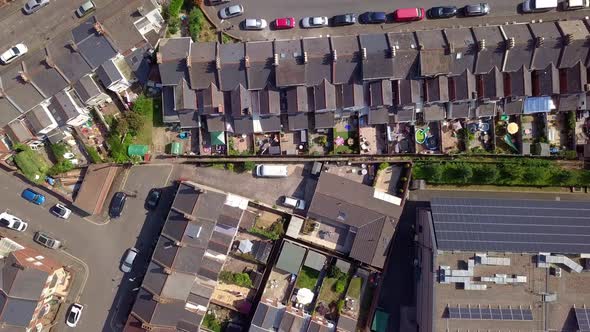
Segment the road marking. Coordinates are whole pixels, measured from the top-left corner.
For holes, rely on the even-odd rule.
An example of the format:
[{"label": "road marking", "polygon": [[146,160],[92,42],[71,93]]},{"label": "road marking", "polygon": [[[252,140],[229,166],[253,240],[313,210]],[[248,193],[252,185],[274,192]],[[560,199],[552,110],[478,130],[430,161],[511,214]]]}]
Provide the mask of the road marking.
[{"label": "road marking", "polygon": [[108,225],[111,221],[111,220],[108,216],[106,221],[101,223],[100,222],[96,222],[89,219],[87,218],[89,217],[83,217],[82,219],[92,224],[99,226],[103,226]]},{"label": "road marking", "polygon": [[164,186],[168,184],[170,177],[172,174],[174,167],[173,165],[169,165],[170,167],[170,171],[166,179],[163,184]]}]

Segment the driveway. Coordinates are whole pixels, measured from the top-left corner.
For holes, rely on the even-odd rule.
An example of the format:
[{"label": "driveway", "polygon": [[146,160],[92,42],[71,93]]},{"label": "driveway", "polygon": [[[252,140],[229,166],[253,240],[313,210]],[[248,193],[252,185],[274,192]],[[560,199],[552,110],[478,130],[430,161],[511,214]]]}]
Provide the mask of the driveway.
[{"label": "driveway", "polygon": [[[86,306],[77,330],[84,331],[115,331],[127,314],[135,296],[131,291],[139,284],[145,263],[151,255],[151,243],[159,233],[167,212],[169,203],[175,191],[167,185],[168,176],[173,167],[169,165],[141,166],[132,167],[124,185],[124,191],[136,194],[135,198],[129,197],[122,217],[102,225],[93,224],[73,214],[67,222],[50,215],[48,210],[57,200],[49,195],[44,206],[37,206],[20,199],[20,193],[27,185],[16,178],[0,171],[1,187],[5,193],[0,198],[0,208],[10,208],[11,213],[30,221],[27,233],[17,235],[31,239],[35,231],[42,230],[50,233],[63,242],[64,250],[85,262],[89,267],[88,279],[78,301]],[[166,187],[159,209],[148,214],[142,207],[148,191],[153,187]],[[132,272],[126,275],[119,271],[119,265],[125,250],[135,246],[140,252]],[[65,317],[58,317],[58,331],[68,330],[63,323]]]},{"label": "driveway", "polygon": [[[419,7],[429,8],[441,5],[453,5],[460,7],[467,4],[481,2],[464,0],[456,1],[424,0],[415,1],[409,0],[402,0],[394,2],[387,0],[358,1],[354,0],[302,0],[298,1],[280,0],[233,0],[226,4],[214,6],[204,6],[206,14],[212,21],[215,26],[245,41],[281,39],[291,39],[299,37],[326,36],[331,36],[401,31],[411,31],[459,26],[475,26],[483,24],[503,24],[507,22],[529,22],[533,20],[581,19],[590,14],[590,10],[540,13],[523,15],[517,12],[517,7],[523,1],[507,0],[488,0],[492,13],[484,18],[479,17],[469,18],[462,17],[449,19],[428,20],[406,23],[390,23],[378,25],[358,25],[343,27],[311,29],[302,29],[300,23],[301,18],[308,16],[326,16],[330,17],[339,14],[350,13],[361,14],[367,11],[383,11],[389,14],[393,12],[396,8]],[[240,29],[240,23],[247,18],[264,18],[270,23],[277,17],[294,17],[297,22],[296,28],[289,30],[273,30],[272,28],[261,31],[245,31]],[[240,3],[244,6],[244,15],[226,20],[221,20],[217,14],[220,9],[229,5]]]}]

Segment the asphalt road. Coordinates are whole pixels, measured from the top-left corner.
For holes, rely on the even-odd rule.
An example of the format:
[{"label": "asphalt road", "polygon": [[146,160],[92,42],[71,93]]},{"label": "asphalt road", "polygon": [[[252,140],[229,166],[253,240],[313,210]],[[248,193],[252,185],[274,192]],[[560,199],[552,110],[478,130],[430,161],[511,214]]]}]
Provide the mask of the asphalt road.
[{"label": "asphalt road", "polygon": [[[89,267],[89,277],[78,301],[83,304],[85,308],[77,329],[81,331],[116,331],[126,317],[135,295],[132,290],[140,284],[143,273],[151,256],[151,248],[153,240],[159,233],[174,191],[169,185],[168,178],[173,167],[169,165],[133,167],[125,181],[123,191],[137,195],[128,199],[123,214],[120,218],[101,225],[94,224],[73,214],[67,222],[52,216],[48,210],[57,200],[49,195],[44,206],[36,206],[20,198],[20,192],[28,185],[12,176],[0,171],[0,186],[4,193],[0,198],[0,209],[8,208],[15,215],[29,221],[29,227],[26,233],[16,235],[31,238],[35,232],[41,230],[48,232],[63,242],[64,250],[85,262]],[[149,214],[144,208],[144,200],[151,187],[167,187],[158,210]],[[140,253],[131,273],[124,275],[119,269],[119,264],[126,250],[131,247],[139,248]],[[59,324],[63,325],[64,317],[58,317]],[[65,324],[60,330],[66,330]]]},{"label": "asphalt road", "polygon": [[[476,26],[482,24],[503,24],[507,22],[527,22],[540,19],[547,20],[581,18],[590,14],[590,10],[584,10],[564,12],[553,12],[533,14],[519,14],[518,7],[522,1],[514,0],[494,0],[482,1],[490,3],[491,11],[489,16],[468,18],[462,17],[448,19],[428,20],[408,23],[390,23],[378,25],[357,25],[345,27],[309,29],[302,29],[300,23],[301,18],[308,16],[326,16],[330,17],[339,14],[350,13],[361,14],[367,11],[383,11],[389,14],[398,8],[417,7],[429,8],[442,5],[454,5],[458,7],[481,1],[462,0],[456,1],[424,0],[413,1],[409,0],[399,0],[394,2],[387,0],[360,1],[356,0],[300,0],[296,1],[286,0],[233,0],[229,3],[215,6],[205,6],[206,14],[218,28],[227,31],[229,34],[244,40],[291,39],[289,38],[334,35],[343,35],[373,33],[387,31],[410,31],[439,28],[447,28],[457,26]],[[294,17],[298,22],[296,28],[289,30],[273,30],[272,28],[261,31],[245,31],[240,29],[240,22],[247,18],[265,18],[269,23],[279,17]],[[243,5],[245,11],[242,16],[223,21],[218,17],[218,12],[221,8],[238,3]]]}]

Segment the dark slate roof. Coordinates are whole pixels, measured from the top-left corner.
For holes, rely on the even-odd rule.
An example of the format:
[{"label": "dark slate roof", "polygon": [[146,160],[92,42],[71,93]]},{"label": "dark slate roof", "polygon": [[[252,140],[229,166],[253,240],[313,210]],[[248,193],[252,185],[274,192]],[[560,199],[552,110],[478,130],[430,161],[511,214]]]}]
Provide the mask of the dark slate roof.
[{"label": "dark slate roof", "polygon": [[309,129],[309,120],[308,113],[298,113],[294,114],[289,114],[288,117],[288,122],[289,130],[292,131],[298,130]]},{"label": "dark slate roof", "polygon": [[424,121],[439,121],[444,120],[444,119],[446,115],[445,108],[443,105],[437,104],[432,104],[430,105],[424,106],[423,111]]},{"label": "dark slate roof", "polygon": [[[288,310],[286,310],[283,316],[280,324],[279,331],[283,331],[302,332],[305,327],[306,320],[302,316]],[[355,331],[350,331],[353,332]]]},{"label": "dark slate roof", "polygon": [[361,35],[359,37],[361,48],[361,55],[366,51],[366,58],[363,57],[362,62],[362,80],[370,80],[393,77],[394,69],[388,35],[384,33],[379,34]]},{"label": "dark slate roof", "polygon": [[332,78],[331,70],[332,66],[332,56],[330,46],[330,41],[328,37],[320,37],[316,38],[307,38],[302,40],[304,53],[307,57],[307,62],[305,65],[305,81],[307,86],[312,86],[320,84],[324,80],[331,80]]},{"label": "dark slate roof", "polygon": [[203,43],[196,43],[191,47],[190,56],[191,65],[189,70],[190,72],[190,81],[192,89],[206,89],[211,83],[218,84],[216,78],[217,76],[216,61],[217,43],[213,42],[205,42]]},{"label": "dark slate roof", "polygon": [[33,138],[32,134],[28,128],[23,120],[14,120],[13,122],[9,123],[7,127],[7,131],[13,140],[19,143],[23,143]]},{"label": "dark slate roof", "polygon": [[414,122],[416,118],[416,114],[414,108],[410,109],[399,109],[394,112],[394,122],[396,123],[409,122]]},{"label": "dark slate roof", "polygon": [[[112,15],[105,11],[99,11],[97,14],[98,19],[109,33],[109,37],[112,38],[121,53],[127,53],[125,52],[146,42],[145,40],[134,24],[142,15],[139,13],[138,8],[143,6],[148,7],[153,7],[152,1],[127,1],[125,6],[118,8],[118,11]],[[105,15],[100,15],[104,13]]]},{"label": "dark slate roof", "polygon": [[450,94],[449,99],[455,101],[476,99],[476,86],[475,75],[472,74],[472,72],[466,69],[461,75],[449,77],[449,86]]},{"label": "dark slate roof", "polygon": [[279,91],[271,87],[267,87],[267,89],[261,91],[259,95],[259,114],[280,114],[280,95]]},{"label": "dark slate roof", "polygon": [[252,108],[251,94],[243,85],[238,85],[231,93],[231,113],[233,117],[241,117],[246,116],[253,113]]},{"label": "dark slate roof", "polygon": [[451,71],[451,66],[452,58],[448,51],[449,48],[446,42],[443,30],[424,30],[422,31],[417,31],[416,34],[421,48],[420,51],[420,72],[422,76],[433,76],[443,74],[449,74]]},{"label": "dark slate roof", "polygon": [[560,21],[556,23],[562,34],[563,41],[562,54],[561,52],[558,68],[570,68],[580,61],[585,64],[587,60],[590,46],[590,42],[588,39],[589,30],[583,21],[577,20],[573,20],[569,21]]},{"label": "dark slate roof", "polygon": [[306,87],[302,86],[298,86],[287,89],[287,113],[292,114],[304,112],[309,112],[308,101],[308,91]]},{"label": "dark slate roof", "polygon": [[445,102],[449,100],[448,89],[448,80],[446,76],[438,76],[434,78],[425,78],[426,96],[426,102]]},{"label": "dark slate roof", "polygon": [[70,120],[74,118],[79,115],[76,105],[65,91],[61,91],[53,96],[50,101],[51,102],[48,108],[56,121],[60,126],[66,124]]},{"label": "dark slate roof", "polygon": [[157,326],[168,327],[175,327],[182,322],[183,326],[192,326],[192,331],[196,331],[202,319],[203,315],[198,313],[189,311],[185,309],[185,301],[174,300],[170,300],[163,303],[157,302],[149,292],[143,288],[141,288],[138,293],[132,312],[144,321]]},{"label": "dark slate roof", "polygon": [[188,75],[187,60],[190,54],[192,42],[190,37],[181,38],[161,39],[159,44],[158,59],[158,67],[161,79],[162,85],[176,85],[182,78],[189,80]]},{"label": "dark slate roof", "polygon": [[523,113],[523,108],[524,98],[516,98],[512,100],[506,99],[504,102],[503,108],[504,114],[511,115],[518,115]]},{"label": "dark slate roof", "polygon": [[154,261],[150,261],[149,265],[146,272],[142,282],[142,287],[148,290],[154,294],[160,295],[163,289],[167,279],[168,274],[163,270],[165,269]]},{"label": "dark slate roof", "polygon": [[474,115],[474,111],[471,107],[471,103],[469,102],[465,102],[467,103],[453,103],[449,104],[448,110],[447,113],[447,119],[466,119],[473,118],[475,114]]},{"label": "dark slate roof", "polygon": [[[536,75],[536,79],[531,81],[536,81],[538,85],[537,90],[538,95],[543,96],[549,96],[555,94],[559,94],[560,90],[559,77],[559,71],[552,62],[544,69],[535,70],[531,75]],[[535,91],[535,87],[533,87],[533,91]]]},{"label": "dark slate roof", "polygon": [[2,291],[9,297],[38,301],[43,290],[49,274],[47,272],[34,268],[28,267],[20,268],[17,260],[13,255],[9,255],[4,261],[1,272],[2,274]]},{"label": "dark slate roof", "polygon": [[390,80],[382,80],[378,81],[374,81],[369,84],[370,100],[370,104],[372,107],[381,106],[391,106],[393,103],[393,94],[392,85]]},{"label": "dark slate roof", "polygon": [[162,89],[162,114],[164,123],[172,123],[180,121],[178,115],[175,110],[174,87],[172,86],[163,86]]},{"label": "dark slate roof", "polygon": [[393,61],[393,72],[392,79],[408,79],[417,75],[417,71],[419,59],[418,55],[419,55],[417,48],[418,43],[414,32],[401,32],[397,33],[388,33],[388,37],[391,45],[395,47],[396,50],[395,55],[392,59]]},{"label": "dark slate roof", "polygon": [[496,116],[496,104],[494,103],[483,103],[476,106],[476,117],[492,117]]},{"label": "dark slate roof", "polygon": [[246,69],[244,61],[245,53],[245,43],[231,43],[229,44],[218,44],[220,62],[219,77],[219,88],[223,91],[231,91],[235,89],[240,85],[247,86],[246,77]]},{"label": "dark slate roof", "polygon": [[505,73],[509,78],[510,86],[510,90],[511,96],[528,96],[532,95],[531,74],[529,70],[523,67],[519,70],[514,72]]},{"label": "dark slate roof", "polygon": [[333,111],[327,111],[325,112],[314,112],[314,121],[315,119],[314,128],[317,129],[333,128],[335,124],[334,113]]},{"label": "dark slate roof", "polygon": [[566,74],[566,80],[561,84],[565,83],[566,87],[564,92],[571,93],[581,93],[586,92],[584,87],[587,82],[587,71],[585,66],[580,61],[570,67],[564,70]]},{"label": "dark slate roof", "polygon": [[250,118],[241,118],[239,119],[234,119],[234,133],[237,134],[252,134],[254,131],[254,124],[252,119]]},{"label": "dark slate roof", "polygon": [[586,94],[572,94],[570,95],[560,95],[559,97],[557,109],[561,112],[564,111],[574,111],[582,109],[586,102]]},{"label": "dark slate roof", "polygon": [[252,321],[252,325],[259,327],[268,331],[274,330],[279,328],[281,320],[283,316],[284,312],[284,306],[278,303],[275,307],[275,305],[266,301],[260,301],[253,316]]},{"label": "dark slate roof", "polygon": [[178,119],[181,128],[200,128],[201,126],[201,120],[200,116],[197,111],[188,109],[190,110],[181,110],[177,112],[178,114]]},{"label": "dark slate roof", "polygon": [[[49,97],[68,86],[68,82],[62,76],[55,68],[55,64],[52,59],[47,58],[46,50],[40,49],[29,54],[23,63],[27,74],[28,74],[31,81],[41,91],[45,97]],[[50,59],[48,63],[46,59]]]},{"label": "dark slate roof", "polygon": [[338,319],[337,328],[342,331],[349,332],[355,332],[357,329],[357,320],[355,319],[341,314]]},{"label": "dark slate roof", "polygon": [[150,47],[147,43],[143,47],[135,49],[134,51],[124,57],[125,61],[134,74],[137,79],[140,83],[145,85],[148,81],[151,68],[152,61],[152,57],[147,53]]},{"label": "dark slate roof", "polygon": [[55,37],[52,40],[48,45],[46,49],[53,61],[64,75],[72,82],[76,81],[86,74],[91,72],[92,70],[86,61],[78,51],[74,49],[70,42],[72,39],[72,34],[67,30],[66,32]]},{"label": "dark slate roof", "polygon": [[105,87],[109,87],[110,85],[123,79],[122,75],[117,68],[113,61],[106,61],[95,71],[99,79],[104,85]]},{"label": "dark slate roof", "polygon": [[183,78],[182,78],[178,85],[174,85],[175,111],[184,110],[197,110],[197,100],[195,91],[190,89],[188,82]]},{"label": "dark slate roof", "polygon": [[97,19],[93,16],[72,30],[72,34],[78,51],[84,58],[91,68],[95,69],[101,65],[107,60],[111,59],[117,54],[117,50],[115,48],[104,35],[98,34],[94,27]]},{"label": "dark slate roof", "polygon": [[[38,299],[34,300],[8,297],[4,294],[0,292],[0,321],[3,325],[3,330],[12,331],[24,331],[24,328],[28,327],[33,317],[36,307],[38,303]],[[17,329],[16,327],[19,327],[23,329]],[[37,295],[40,296],[41,292]]]},{"label": "dark slate roof", "polygon": [[305,76],[306,71],[303,57],[302,40],[283,40],[274,42],[274,51],[278,58],[278,66],[275,67],[275,73],[276,85],[279,87],[284,87],[298,85],[303,85],[306,83]]},{"label": "dark slate roof", "polygon": [[499,26],[487,26],[485,27],[476,27],[472,28],[475,38],[477,43],[483,42],[486,46],[482,49],[480,49],[478,44],[478,52],[476,57],[475,74],[484,74],[489,72],[494,67],[502,68],[502,66],[505,50],[506,49],[504,40]]},{"label": "dark slate roof", "polygon": [[406,79],[402,80],[397,80],[397,97],[398,95],[397,105],[402,106],[406,106],[415,104],[422,101],[422,82],[419,80],[413,80]]},{"label": "dark slate roof", "polygon": [[53,122],[50,116],[47,112],[41,105],[38,105],[26,113],[26,117],[30,124],[33,130],[37,133],[42,130],[51,125]]},{"label": "dark slate roof", "polygon": [[314,106],[315,111],[324,110],[336,110],[336,91],[334,86],[325,79],[319,84],[314,87]]},{"label": "dark slate roof", "polygon": [[495,100],[504,97],[504,82],[502,72],[497,67],[493,67],[489,73],[483,74],[482,73],[481,77],[483,88],[481,92],[480,98],[487,98]]},{"label": "dark slate roof", "polygon": [[259,122],[261,127],[261,131],[264,132],[277,132],[281,130],[281,123],[280,118],[277,114],[272,116],[260,117]]},{"label": "dark slate roof", "polygon": [[344,84],[343,83],[341,92],[342,96],[342,108],[349,108],[362,107],[367,106],[364,95],[364,87],[362,84],[354,83]]},{"label": "dark slate roof", "polygon": [[471,30],[470,28],[452,28],[443,30],[444,31],[448,44],[451,60],[450,71],[451,75],[461,75],[466,69],[473,73],[477,50],[477,46]]},{"label": "dark slate roof", "polygon": [[354,259],[378,267],[383,267],[389,251],[389,247],[395,231],[395,222],[387,217],[382,217],[359,228],[355,237],[349,256]]},{"label": "dark slate roof", "polygon": [[[535,47],[535,40],[527,24],[512,24],[510,25],[504,25],[503,30],[507,38],[506,45],[507,50],[505,63],[503,71],[508,72],[517,71],[524,67],[529,69]],[[514,42],[514,46],[512,46],[512,41]]]},{"label": "dark slate roof", "polygon": [[15,119],[21,115],[20,111],[15,108],[10,102],[7,98],[0,98],[0,127],[4,126]]},{"label": "dark slate roof", "polygon": [[280,251],[279,256],[275,265],[276,268],[285,272],[295,274],[299,274],[299,270],[302,264],[307,250],[305,248],[288,241],[285,241]]},{"label": "dark slate roof", "polygon": [[224,131],[226,130],[225,121],[225,117],[223,116],[209,116],[211,117],[207,117],[206,124],[207,122],[207,128],[208,132],[215,132]]},{"label": "dark slate roof", "polygon": [[102,92],[95,81],[90,75],[84,76],[73,85],[75,91],[80,98],[83,103],[85,103],[91,99],[101,94]]},{"label": "dark slate roof", "polygon": [[269,41],[262,42],[256,42],[246,43],[246,56],[249,58],[246,66],[248,85],[248,89],[253,90],[264,89],[270,82],[273,84],[274,75],[273,58],[273,44]]},{"label": "dark slate roof", "polygon": [[368,124],[370,125],[383,124],[387,124],[389,121],[389,116],[388,109],[386,108],[376,108],[378,109],[373,109],[369,110],[368,117]]},{"label": "dark slate roof", "polygon": [[562,46],[561,35],[555,22],[543,22],[529,25],[535,38],[535,48],[531,64],[531,68],[534,70],[541,70],[552,64],[557,67]]},{"label": "dark slate roof", "polygon": [[335,36],[331,38],[332,50],[336,52],[336,60],[334,64],[332,75],[332,83],[337,84],[351,83],[359,78],[361,66],[360,64],[361,60],[359,45],[359,41],[357,36]]},{"label": "dark slate roof", "polygon": [[23,81],[19,73],[22,69],[18,66],[13,66],[1,74],[0,73],[1,85],[5,94],[11,102],[19,108],[21,112],[26,112],[38,104],[45,99],[41,93],[29,82]]},{"label": "dark slate roof", "polygon": [[225,111],[224,101],[224,97],[222,92],[218,90],[217,86],[212,83],[205,89],[197,92],[197,99],[198,107],[199,111],[205,114],[214,114],[221,113]]}]

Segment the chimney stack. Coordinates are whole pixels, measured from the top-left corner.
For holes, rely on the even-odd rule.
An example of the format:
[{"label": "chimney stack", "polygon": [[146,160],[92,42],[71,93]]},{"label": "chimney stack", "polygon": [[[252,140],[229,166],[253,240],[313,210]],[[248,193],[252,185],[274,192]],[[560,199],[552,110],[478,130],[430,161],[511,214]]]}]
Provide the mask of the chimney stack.
[{"label": "chimney stack", "polygon": [[306,51],[304,51],[303,54],[303,61],[305,64],[308,63],[308,55]]},{"label": "chimney stack", "polygon": [[541,36],[540,36],[536,38],[536,46],[539,47],[543,46],[545,38]]},{"label": "chimney stack", "polygon": [[156,55],[156,62],[159,64],[163,63],[162,54],[159,52],[157,52]]},{"label": "chimney stack", "polygon": [[362,49],[362,56],[363,60],[367,60],[367,50],[364,46]]},{"label": "chimney stack", "polygon": [[515,45],[516,42],[514,37],[510,37],[507,42],[507,49],[512,49],[516,46]]},{"label": "chimney stack", "polygon": [[337,55],[337,51],[335,48],[332,52],[332,58],[333,62],[337,62],[338,57]]},{"label": "chimney stack", "polygon": [[250,60],[248,55],[246,55],[244,59],[245,65],[246,68],[250,68]]},{"label": "chimney stack", "polygon": [[485,50],[486,46],[485,39],[481,39],[483,40],[478,41],[478,50],[481,51]]},{"label": "chimney stack", "polygon": [[279,65],[279,55],[276,53],[274,53],[273,60],[273,66],[275,66],[275,67]]},{"label": "chimney stack", "polygon": [[222,69],[221,68],[221,61],[219,56],[217,56],[215,62],[217,71],[218,70]]}]

